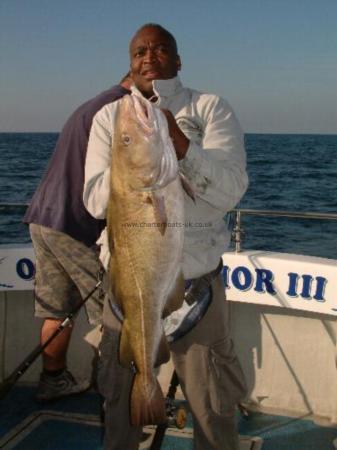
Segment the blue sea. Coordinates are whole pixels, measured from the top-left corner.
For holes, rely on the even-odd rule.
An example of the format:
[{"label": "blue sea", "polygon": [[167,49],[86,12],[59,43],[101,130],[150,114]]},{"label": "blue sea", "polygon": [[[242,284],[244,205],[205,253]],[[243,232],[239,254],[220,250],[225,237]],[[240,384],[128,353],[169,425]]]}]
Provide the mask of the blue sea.
[{"label": "blue sea", "polygon": [[[304,135],[246,134],[246,145],[250,186],[239,206],[243,208],[269,210],[280,210],[310,212],[326,212],[337,213],[337,135]],[[257,249],[287,252],[325,257],[337,259],[337,221],[312,220],[243,216],[244,236],[243,249]],[[0,133],[0,204],[17,203],[28,203],[43,174],[58,137],[58,133]],[[0,206],[0,244],[21,243],[29,242],[29,234],[26,226],[22,224],[21,220],[25,210],[25,206]]]}]

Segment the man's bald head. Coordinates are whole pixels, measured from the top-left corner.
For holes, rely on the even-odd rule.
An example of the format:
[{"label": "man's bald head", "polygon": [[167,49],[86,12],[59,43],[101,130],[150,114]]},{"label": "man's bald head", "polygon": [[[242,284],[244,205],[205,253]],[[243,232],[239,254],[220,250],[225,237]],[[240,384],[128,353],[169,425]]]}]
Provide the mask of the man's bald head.
[{"label": "man's bald head", "polygon": [[150,98],[153,94],[153,80],[162,80],[174,78],[181,67],[181,62],[177,50],[176,40],[170,32],[158,24],[145,24],[137,31],[131,40],[130,45],[130,70],[132,78],[137,88],[142,92],[144,96]]},{"label": "man's bald head", "polygon": [[170,42],[171,42],[172,47],[176,54],[178,54],[178,49],[176,40],[174,36],[165,28],[159,24],[153,23],[149,23],[142,25],[135,33],[130,42],[129,47],[129,51],[131,48],[132,44],[134,40],[144,29],[148,28],[152,28],[156,29]]}]

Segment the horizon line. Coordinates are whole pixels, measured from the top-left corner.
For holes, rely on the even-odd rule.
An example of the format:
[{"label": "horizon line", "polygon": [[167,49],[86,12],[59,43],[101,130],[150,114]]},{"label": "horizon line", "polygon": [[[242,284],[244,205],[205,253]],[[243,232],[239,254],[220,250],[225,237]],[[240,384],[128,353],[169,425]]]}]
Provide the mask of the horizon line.
[{"label": "horizon line", "polygon": [[[335,136],[337,135],[337,131],[335,132],[304,132],[300,131],[296,132],[291,132],[265,131],[261,132],[257,131],[244,131],[243,134],[246,135],[250,135],[248,134],[255,135],[316,135]],[[59,134],[62,132],[60,131],[0,131],[0,134]]]}]

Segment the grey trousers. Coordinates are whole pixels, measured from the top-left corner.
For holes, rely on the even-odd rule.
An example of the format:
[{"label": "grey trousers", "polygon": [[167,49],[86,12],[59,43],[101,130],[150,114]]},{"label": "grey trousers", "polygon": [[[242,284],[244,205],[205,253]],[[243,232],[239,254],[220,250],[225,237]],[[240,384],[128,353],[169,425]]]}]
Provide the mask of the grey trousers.
[{"label": "grey trousers", "polygon": [[[235,419],[235,406],[246,396],[246,386],[243,373],[234,351],[229,332],[228,304],[225,300],[225,293],[221,274],[212,282],[213,298],[212,303],[202,320],[186,335],[171,345],[171,352],[175,368],[184,394],[189,404],[193,419],[194,431],[194,450],[238,450],[238,436]],[[101,355],[98,374],[98,386],[105,399],[105,427],[104,450],[138,450],[142,429],[130,426],[129,413],[129,398],[133,374],[118,364],[118,352],[120,324],[113,314],[107,300],[104,307],[104,329],[100,349]]]}]

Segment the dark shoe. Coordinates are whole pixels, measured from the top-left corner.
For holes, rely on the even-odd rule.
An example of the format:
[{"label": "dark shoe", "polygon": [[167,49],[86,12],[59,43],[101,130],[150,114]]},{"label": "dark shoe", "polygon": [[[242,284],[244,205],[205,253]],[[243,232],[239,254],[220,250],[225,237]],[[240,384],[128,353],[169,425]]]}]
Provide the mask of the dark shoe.
[{"label": "dark shoe", "polygon": [[40,402],[45,402],[71,395],[78,394],[87,390],[90,386],[90,382],[87,380],[81,382],[77,382],[69,370],[64,370],[60,375],[56,376],[51,376],[46,374],[42,372],[40,377],[40,381],[38,386],[38,390],[36,396],[36,400]]}]

